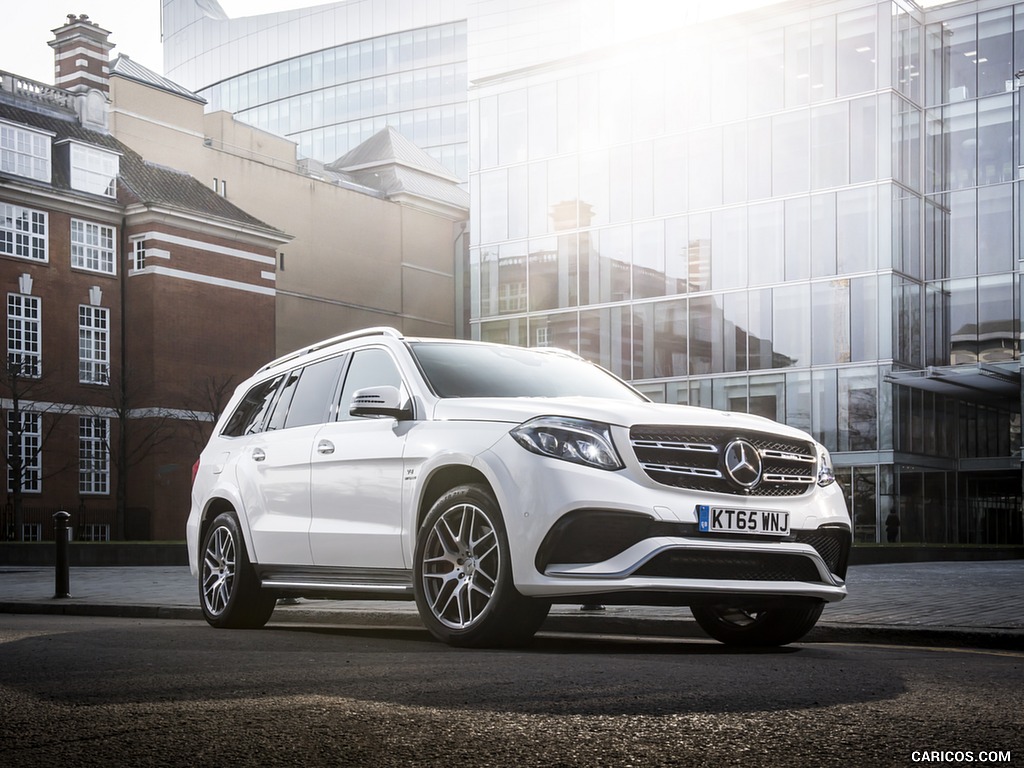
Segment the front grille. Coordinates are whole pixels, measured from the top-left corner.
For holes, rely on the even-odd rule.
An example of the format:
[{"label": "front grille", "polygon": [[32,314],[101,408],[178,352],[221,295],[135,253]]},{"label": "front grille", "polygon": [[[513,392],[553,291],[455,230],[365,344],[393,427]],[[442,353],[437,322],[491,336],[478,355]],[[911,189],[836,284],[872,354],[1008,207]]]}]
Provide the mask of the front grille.
[{"label": "front grille", "polygon": [[822,582],[821,576],[811,560],[803,556],[787,553],[750,553],[680,550],[669,550],[657,555],[636,571],[634,575],[661,578],[760,581],[785,581]]},{"label": "front grille", "polygon": [[[719,428],[654,425],[634,426],[630,432],[630,442],[635,455],[650,478],[663,485],[703,492],[774,497],[795,496],[808,492],[814,486],[817,458],[813,442],[746,430],[728,430]],[[742,440],[753,446],[760,461],[761,470],[759,481],[746,488],[730,477],[725,465],[725,453],[733,440]]]}]

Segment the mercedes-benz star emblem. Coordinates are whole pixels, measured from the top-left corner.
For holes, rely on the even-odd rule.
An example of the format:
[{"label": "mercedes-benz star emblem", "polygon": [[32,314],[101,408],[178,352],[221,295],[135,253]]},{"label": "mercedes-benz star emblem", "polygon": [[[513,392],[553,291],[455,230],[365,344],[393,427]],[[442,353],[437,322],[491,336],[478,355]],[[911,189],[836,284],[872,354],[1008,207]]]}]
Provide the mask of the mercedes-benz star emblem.
[{"label": "mercedes-benz star emblem", "polygon": [[756,448],[747,440],[737,439],[729,443],[725,449],[724,460],[726,472],[733,482],[745,489],[751,489],[760,482],[762,474],[762,464],[760,455]]}]

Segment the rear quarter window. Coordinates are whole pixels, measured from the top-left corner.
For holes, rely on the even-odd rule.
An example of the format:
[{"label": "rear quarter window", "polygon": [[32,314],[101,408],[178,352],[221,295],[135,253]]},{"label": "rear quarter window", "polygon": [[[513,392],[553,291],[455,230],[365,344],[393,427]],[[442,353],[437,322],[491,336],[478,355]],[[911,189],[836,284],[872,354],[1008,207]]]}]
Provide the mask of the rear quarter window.
[{"label": "rear quarter window", "polygon": [[225,436],[236,437],[256,433],[262,431],[266,415],[274,399],[274,396],[283,377],[279,376],[254,385],[244,396],[228,420],[221,434]]}]

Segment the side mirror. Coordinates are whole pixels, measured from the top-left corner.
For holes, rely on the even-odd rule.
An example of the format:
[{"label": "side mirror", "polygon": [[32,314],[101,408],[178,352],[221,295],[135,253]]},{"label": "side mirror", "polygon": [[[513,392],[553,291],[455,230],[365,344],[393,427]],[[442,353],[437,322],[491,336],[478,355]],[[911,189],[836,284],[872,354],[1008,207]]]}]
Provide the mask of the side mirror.
[{"label": "side mirror", "polygon": [[360,417],[370,417],[377,416],[392,417],[400,420],[410,418],[412,414],[411,404],[405,399],[399,389],[392,386],[377,386],[360,389],[354,392],[349,411],[350,415]]}]

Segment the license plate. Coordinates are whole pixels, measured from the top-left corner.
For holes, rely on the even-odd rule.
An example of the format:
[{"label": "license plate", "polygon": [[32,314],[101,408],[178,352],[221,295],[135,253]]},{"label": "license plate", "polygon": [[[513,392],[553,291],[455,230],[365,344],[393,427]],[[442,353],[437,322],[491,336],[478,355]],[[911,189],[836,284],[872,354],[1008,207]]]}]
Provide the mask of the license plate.
[{"label": "license plate", "polygon": [[777,536],[785,536],[789,534],[789,512],[737,509],[697,505],[698,530],[703,533],[713,533],[717,532]]}]

